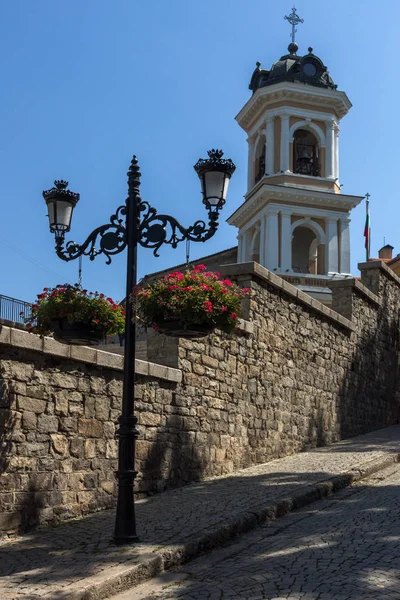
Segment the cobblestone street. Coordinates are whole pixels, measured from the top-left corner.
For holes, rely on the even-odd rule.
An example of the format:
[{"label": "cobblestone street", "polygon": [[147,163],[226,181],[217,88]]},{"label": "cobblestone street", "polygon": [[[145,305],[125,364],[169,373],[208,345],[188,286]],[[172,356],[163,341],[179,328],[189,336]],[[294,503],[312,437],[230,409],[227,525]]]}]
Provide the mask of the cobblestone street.
[{"label": "cobblestone street", "polygon": [[125,593],[115,596],[114,600],[151,600],[155,599],[216,600],[230,598],[248,600],[400,600],[400,465],[395,465],[335,495],[260,528],[244,536],[236,543],[198,559],[176,571],[168,573]]},{"label": "cobblestone street", "polygon": [[[0,600],[99,600],[130,588],[125,597],[134,600],[141,598],[229,598],[292,598],[343,600],[349,598],[400,598],[400,585],[393,570],[399,562],[400,527],[398,523],[400,474],[397,469],[400,452],[400,426],[394,426],[332,445],[276,460],[240,471],[232,476],[212,479],[160,494],[137,503],[137,518],[141,542],[133,546],[114,546],[112,542],[114,511],[105,511],[52,528],[48,527],[0,543]],[[337,595],[319,596],[321,583],[340,580],[339,576],[357,590],[372,590],[372,595],[356,596],[341,586]],[[238,543],[194,562],[188,560],[201,556],[204,549],[220,548],[223,543],[250,529],[254,531],[252,536],[238,537]],[[359,486],[348,490],[349,497],[338,491],[321,504],[308,504],[322,497],[321,493],[359,480]],[[285,514],[298,507],[307,505],[313,512],[296,512],[286,518],[270,521],[274,514]],[[390,464],[396,473],[382,481],[378,478]],[[384,589],[380,580],[392,555],[389,574]],[[185,561],[187,565],[178,575],[169,570]],[[164,572],[168,572],[142,587],[133,587]],[[178,576],[187,580],[178,586],[172,585]],[[291,588],[294,596],[282,595]],[[370,473],[376,473],[375,479],[366,479]],[[358,559],[363,563],[358,572]]]}]

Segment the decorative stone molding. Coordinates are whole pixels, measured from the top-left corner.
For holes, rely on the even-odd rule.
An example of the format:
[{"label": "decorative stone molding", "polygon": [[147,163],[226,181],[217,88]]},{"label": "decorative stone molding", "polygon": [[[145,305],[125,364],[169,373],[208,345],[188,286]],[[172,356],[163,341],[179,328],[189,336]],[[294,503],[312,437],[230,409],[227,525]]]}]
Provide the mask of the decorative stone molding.
[{"label": "decorative stone molding", "polygon": [[[123,372],[123,356],[88,347],[78,346],[72,346],[59,343],[52,338],[46,337],[42,339],[38,336],[30,333],[2,325],[0,325],[0,344],[5,344],[17,348],[32,350],[51,356],[55,356],[98,366]],[[178,383],[182,380],[182,374],[180,370],[167,367],[141,360],[136,359],[135,364],[135,372],[138,374]]]},{"label": "decorative stone molding", "polygon": [[329,319],[350,331],[354,331],[354,326],[352,322],[324,305],[296,287],[257,263],[253,262],[248,262],[239,264],[223,265],[220,270],[225,275],[233,277],[247,275],[256,277],[262,281],[271,285],[275,288],[284,292],[288,295],[296,299],[302,304],[313,309],[316,313]]}]

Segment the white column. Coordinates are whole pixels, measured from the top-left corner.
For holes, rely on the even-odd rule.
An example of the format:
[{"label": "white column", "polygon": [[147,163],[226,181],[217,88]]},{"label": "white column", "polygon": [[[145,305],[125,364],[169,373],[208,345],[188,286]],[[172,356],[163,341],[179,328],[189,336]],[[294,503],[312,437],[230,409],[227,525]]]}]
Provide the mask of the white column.
[{"label": "white column", "polygon": [[339,180],[339,133],[340,129],[338,125],[336,123],[334,131],[334,137],[335,157],[335,166],[334,175],[337,180]]},{"label": "white column", "polygon": [[328,120],[330,121],[326,121],[326,167],[325,172],[327,178],[333,179],[335,178],[334,171],[335,150],[334,147],[334,121]]},{"label": "white column", "polygon": [[338,222],[336,218],[327,218],[327,233],[326,256],[326,271],[328,275],[338,274],[339,269],[338,258],[339,260],[338,251],[338,228],[337,226]]},{"label": "white column", "polygon": [[291,218],[291,212],[281,212],[281,236],[280,240],[281,254],[281,272],[286,272],[292,270],[292,241]]},{"label": "white column", "polygon": [[247,193],[253,188],[254,184],[254,152],[255,138],[247,138],[248,146],[248,162],[247,185]]},{"label": "white column", "polygon": [[341,274],[350,274],[350,229],[349,227],[350,223],[350,219],[346,218],[340,218],[339,223],[339,235],[340,261],[339,265]]},{"label": "white column", "polygon": [[265,215],[261,215],[260,226],[260,237],[259,258],[259,262],[262,266],[266,266],[266,231],[266,219]]},{"label": "white column", "polygon": [[266,167],[265,171],[267,175],[272,175],[275,173],[274,162],[275,139],[274,136],[274,117],[268,117],[266,121],[267,126],[266,129]]},{"label": "white column", "polygon": [[249,234],[248,236],[248,231],[243,231],[241,234],[241,241],[242,241],[241,245],[241,249],[240,262],[245,262],[248,260],[250,260],[249,256],[248,247],[249,241],[248,243]]},{"label": "white column", "polygon": [[238,263],[243,262],[242,260],[243,246],[243,233],[239,232],[238,236],[237,237],[238,241],[238,245],[237,260]]},{"label": "white column", "polygon": [[281,128],[280,151],[280,172],[288,172],[289,170],[289,115],[281,115]]},{"label": "white column", "polygon": [[265,267],[272,271],[278,268],[279,251],[278,242],[278,211],[267,213],[266,218],[266,229],[265,252]]}]

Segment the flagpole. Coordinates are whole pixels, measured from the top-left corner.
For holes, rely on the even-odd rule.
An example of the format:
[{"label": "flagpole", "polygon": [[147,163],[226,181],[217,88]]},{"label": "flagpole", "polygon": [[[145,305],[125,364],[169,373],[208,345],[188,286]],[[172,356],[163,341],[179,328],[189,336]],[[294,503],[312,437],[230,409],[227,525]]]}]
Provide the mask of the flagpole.
[{"label": "flagpole", "polygon": [[364,233],[365,240],[366,258],[366,262],[368,262],[370,258],[370,219],[369,202],[370,194],[366,192],[365,196],[366,200],[366,219]]}]

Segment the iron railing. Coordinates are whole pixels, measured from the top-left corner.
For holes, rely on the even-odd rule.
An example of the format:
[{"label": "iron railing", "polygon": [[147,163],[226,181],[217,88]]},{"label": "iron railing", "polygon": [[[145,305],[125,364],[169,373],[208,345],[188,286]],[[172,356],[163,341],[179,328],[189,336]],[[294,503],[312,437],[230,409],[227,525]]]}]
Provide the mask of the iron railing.
[{"label": "iron railing", "polygon": [[0,295],[0,319],[1,319],[17,323],[24,324],[26,319],[30,317],[31,313],[31,309],[32,305],[24,301],[9,297],[8,296]]}]

